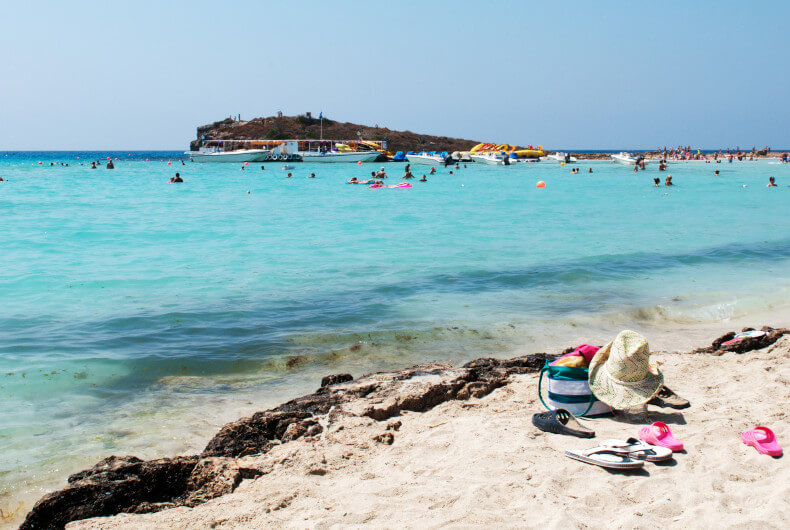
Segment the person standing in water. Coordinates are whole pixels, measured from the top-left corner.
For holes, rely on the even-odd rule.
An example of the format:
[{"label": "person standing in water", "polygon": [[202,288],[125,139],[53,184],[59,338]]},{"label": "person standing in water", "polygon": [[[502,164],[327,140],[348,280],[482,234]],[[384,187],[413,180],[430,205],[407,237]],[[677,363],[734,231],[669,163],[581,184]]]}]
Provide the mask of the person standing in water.
[{"label": "person standing in water", "polygon": [[660,179],[657,177],[655,177],[654,180],[654,187],[660,187]]},{"label": "person standing in water", "polygon": [[777,185],[775,182],[775,177],[771,176],[770,178],[769,176],[769,182],[766,187],[777,187]]},{"label": "person standing in water", "polygon": [[669,174],[666,178],[665,182],[665,186],[673,186],[672,180],[672,176],[670,175]]}]

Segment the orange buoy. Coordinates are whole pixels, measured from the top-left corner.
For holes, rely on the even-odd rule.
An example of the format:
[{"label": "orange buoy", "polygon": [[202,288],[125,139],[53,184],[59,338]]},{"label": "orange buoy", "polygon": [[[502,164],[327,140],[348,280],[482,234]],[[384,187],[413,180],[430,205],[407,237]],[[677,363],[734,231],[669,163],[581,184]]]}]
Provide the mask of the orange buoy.
[{"label": "orange buoy", "polygon": [[171,162],[169,161],[168,160],[167,165],[171,165]]},{"label": "orange buoy", "polygon": [[243,164],[245,165],[249,165],[249,162],[248,161]]},{"label": "orange buoy", "polygon": [[362,161],[358,161],[358,163],[357,161],[358,165],[362,165]]},{"label": "orange buoy", "polygon": [[537,188],[545,188],[546,186],[545,182],[541,180],[537,182]]},{"label": "orange buoy", "polygon": [[39,160],[38,165],[42,165],[42,162],[40,161]]}]

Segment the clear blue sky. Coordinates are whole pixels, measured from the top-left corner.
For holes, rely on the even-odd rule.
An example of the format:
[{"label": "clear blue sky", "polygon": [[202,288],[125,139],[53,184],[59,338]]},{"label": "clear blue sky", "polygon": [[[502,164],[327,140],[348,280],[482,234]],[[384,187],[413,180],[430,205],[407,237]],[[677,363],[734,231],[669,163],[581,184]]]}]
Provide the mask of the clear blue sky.
[{"label": "clear blue sky", "polygon": [[241,112],[242,117],[324,111],[325,116],[346,121],[482,140],[572,148],[654,147],[682,142],[704,147],[768,145],[790,148],[790,78],[790,4],[783,2],[624,2],[428,1],[371,2],[321,1],[48,2],[4,2],[0,22],[0,149],[185,149],[197,126]]}]

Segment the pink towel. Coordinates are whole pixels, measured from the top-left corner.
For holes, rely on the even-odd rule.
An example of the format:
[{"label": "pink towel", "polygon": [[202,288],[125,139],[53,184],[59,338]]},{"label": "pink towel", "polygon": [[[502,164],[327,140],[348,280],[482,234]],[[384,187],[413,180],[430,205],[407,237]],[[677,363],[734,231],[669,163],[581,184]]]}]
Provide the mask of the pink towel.
[{"label": "pink towel", "polygon": [[588,363],[590,363],[592,359],[597,352],[601,348],[587,344],[582,344],[575,349],[574,353],[578,352],[582,356],[583,356]]}]

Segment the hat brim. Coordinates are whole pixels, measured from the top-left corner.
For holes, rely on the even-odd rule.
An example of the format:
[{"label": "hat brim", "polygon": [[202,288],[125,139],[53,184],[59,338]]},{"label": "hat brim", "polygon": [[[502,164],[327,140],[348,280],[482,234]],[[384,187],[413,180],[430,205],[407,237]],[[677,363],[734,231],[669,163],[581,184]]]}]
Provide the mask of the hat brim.
[{"label": "hat brim", "polygon": [[590,388],[595,397],[601,401],[616,409],[625,409],[645,404],[657,394],[663,383],[663,376],[657,368],[651,368],[643,380],[636,382],[623,383],[612,378],[607,371],[603,369],[611,349],[611,342],[600,349],[590,362],[588,380]]}]

